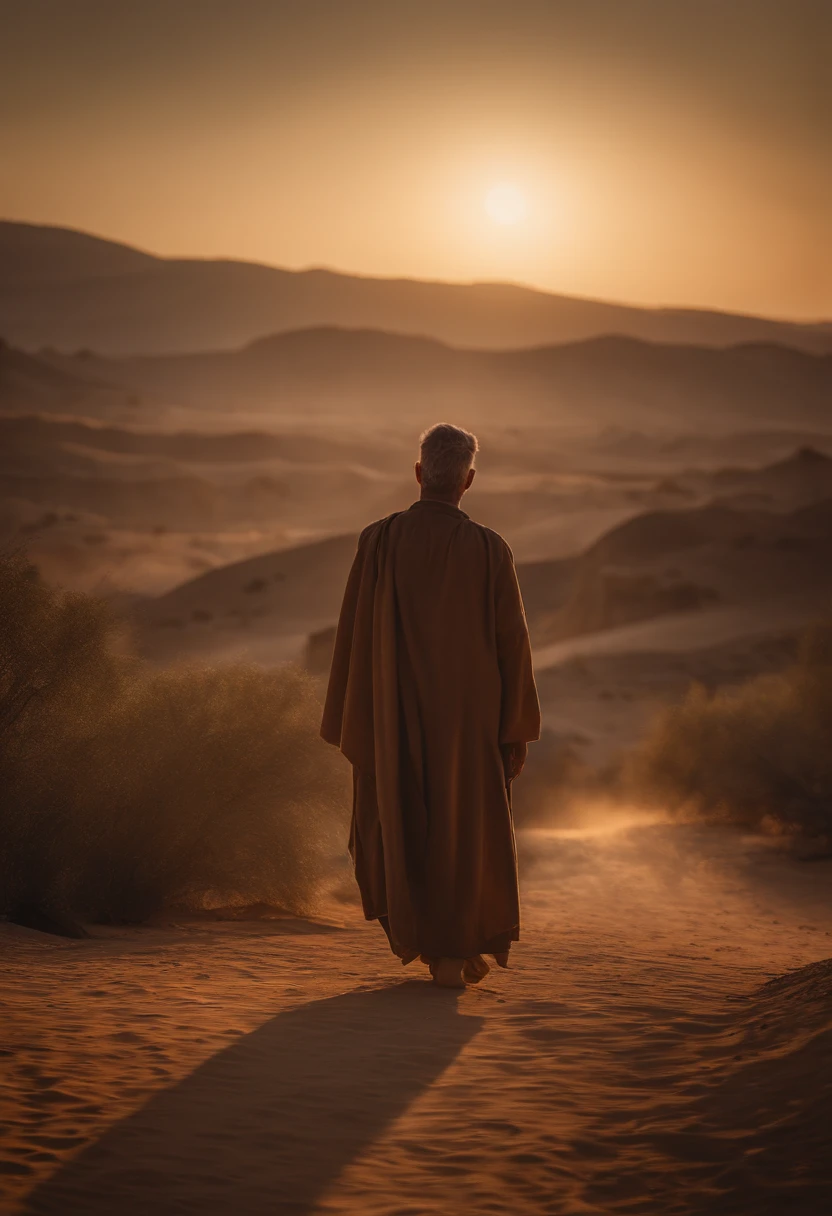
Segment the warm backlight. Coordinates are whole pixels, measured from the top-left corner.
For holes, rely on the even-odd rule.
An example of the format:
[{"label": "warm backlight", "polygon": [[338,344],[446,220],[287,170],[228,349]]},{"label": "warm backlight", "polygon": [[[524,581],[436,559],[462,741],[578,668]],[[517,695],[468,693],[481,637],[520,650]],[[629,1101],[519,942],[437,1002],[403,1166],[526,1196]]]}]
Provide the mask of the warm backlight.
[{"label": "warm backlight", "polygon": [[522,191],[515,185],[511,183],[500,183],[491,187],[485,195],[485,209],[490,218],[496,223],[507,226],[518,224],[526,218],[528,211],[526,199]]}]

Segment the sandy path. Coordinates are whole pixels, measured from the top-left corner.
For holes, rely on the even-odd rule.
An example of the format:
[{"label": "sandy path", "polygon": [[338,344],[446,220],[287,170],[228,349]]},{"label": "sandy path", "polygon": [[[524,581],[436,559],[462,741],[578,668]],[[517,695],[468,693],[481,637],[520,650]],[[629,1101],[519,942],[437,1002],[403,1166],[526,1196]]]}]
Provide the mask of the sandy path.
[{"label": "sandy path", "polygon": [[375,932],[342,905],[332,905],[330,923],[219,924],[105,932],[92,942],[66,942],[1,925],[3,958],[0,1130],[0,1211],[60,1214],[350,1213],[372,1216],[430,1213],[796,1213],[819,1216],[832,1194],[832,1166],[824,1166],[830,1099],[831,1028],[826,997],[785,1004],[777,993],[741,1000],[771,975],[832,955],[831,863],[790,863],[749,842],[703,830],[634,825],[625,830],[529,837],[523,841],[526,927],[511,969],[460,995],[433,990],[413,966],[402,973]]}]

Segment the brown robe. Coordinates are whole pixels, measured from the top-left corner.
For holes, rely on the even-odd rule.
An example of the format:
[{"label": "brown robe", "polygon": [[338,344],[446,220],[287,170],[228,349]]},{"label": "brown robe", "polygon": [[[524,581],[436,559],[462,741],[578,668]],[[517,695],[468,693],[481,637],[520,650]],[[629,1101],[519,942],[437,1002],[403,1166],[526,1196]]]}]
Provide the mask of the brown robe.
[{"label": "brown robe", "polygon": [[527,628],[511,550],[498,534],[470,520],[462,510],[434,500],[421,500],[408,509],[369,526],[361,535],[341,611],[321,732],[325,740],[338,746],[354,768],[354,807],[350,845],[366,918],[381,920],[395,952],[407,962],[416,954],[462,958],[505,950],[519,937],[519,906],[513,826],[500,744],[537,740],[541,724]]}]

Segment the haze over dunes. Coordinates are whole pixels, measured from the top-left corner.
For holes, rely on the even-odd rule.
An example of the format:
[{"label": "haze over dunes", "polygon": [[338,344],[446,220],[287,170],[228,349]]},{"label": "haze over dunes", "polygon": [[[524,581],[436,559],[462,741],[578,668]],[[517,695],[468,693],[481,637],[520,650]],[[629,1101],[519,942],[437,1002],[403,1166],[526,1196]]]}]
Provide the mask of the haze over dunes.
[{"label": "haze over dunes", "polygon": [[272,333],[322,326],[362,327],[429,337],[458,346],[504,348],[571,342],[613,332],[651,341],[722,346],[752,342],[775,342],[810,351],[832,351],[832,331],[827,324],[798,324],[706,310],[648,309],[552,294],[504,282],[465,284],[359,277],[322,269],[294,271],[239,261],[159,258],[124,245],[74,231],[5,221],[0,223],[0,332],[9,342],[32,350],[49,345],[65,352],[85,347],[109,354],[182,352],[237,347]]},{"label": "haze over dunes", "polygon": [[470,425],[504,426],[509,415],[515,423],[583,430],[601,425],[675,432],[710,425],[724,431],[789,423],[800,428],[825,427],[829,420],[832,355],[816,355],[777,346],[751,345],[722,349],[645,343],[631,338],[602,337],[575,344],[501,352],[458,350],[432,340],[372,331],[327,329],[301,330],[260,340],[239,351],[115,359],[86,353],[81,356],[33,355],[0,347],[0,407],[8,411],[35,410],[95,416],[124,422],[165,425],[183,409],[193,427],[198,413],[215,415],[211,426],[226,426],[231,418],[265,417],[282,424],[315,419],[343,424],[373,421],[419,429],[438,415],[451,412]]}]

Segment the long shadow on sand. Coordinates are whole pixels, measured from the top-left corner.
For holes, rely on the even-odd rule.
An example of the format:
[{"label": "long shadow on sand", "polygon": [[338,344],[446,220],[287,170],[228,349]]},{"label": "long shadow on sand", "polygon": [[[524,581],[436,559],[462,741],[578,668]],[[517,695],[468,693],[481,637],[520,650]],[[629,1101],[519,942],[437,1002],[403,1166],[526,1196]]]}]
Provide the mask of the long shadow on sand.
[{"label": "long shadow on sand", "polygon": [[438,991],[423,983],[406,982],[393,988],[345,994],[285,1012],[206,1061],[183,1081],[151,1099],[140,1111],[122,1121],[33,1193],[27,1211],[52,1216],[171,1216],[182,1213],[225,1214],[308,1213],[345,1166],[380,1135],[397,1116],[448,1067],[481,1026],[482,1018],[459,1015],[455,993]]}]

